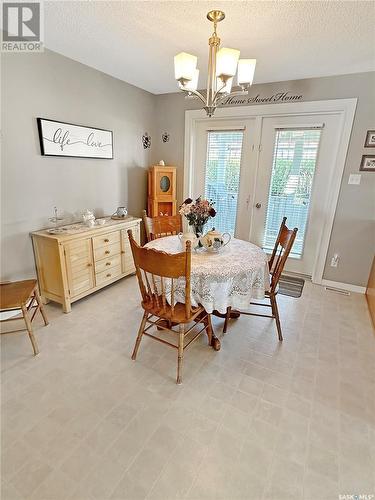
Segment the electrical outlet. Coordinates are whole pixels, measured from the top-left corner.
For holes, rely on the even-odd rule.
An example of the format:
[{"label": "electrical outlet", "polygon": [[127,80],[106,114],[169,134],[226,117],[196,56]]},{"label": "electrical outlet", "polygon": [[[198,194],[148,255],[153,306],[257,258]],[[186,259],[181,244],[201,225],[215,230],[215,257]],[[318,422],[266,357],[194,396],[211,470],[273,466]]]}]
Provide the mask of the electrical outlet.
[{"label": "electrical outlet", "polygon": [[348,184],[357,185],[359,185],[361,182],[361,174],[350,174],[348,181]]},{"label": "electrical outlet", "polygon": [[339,260],[339,256],[338,254],[334,254],[331,260],[331,267],[338,267]]}]

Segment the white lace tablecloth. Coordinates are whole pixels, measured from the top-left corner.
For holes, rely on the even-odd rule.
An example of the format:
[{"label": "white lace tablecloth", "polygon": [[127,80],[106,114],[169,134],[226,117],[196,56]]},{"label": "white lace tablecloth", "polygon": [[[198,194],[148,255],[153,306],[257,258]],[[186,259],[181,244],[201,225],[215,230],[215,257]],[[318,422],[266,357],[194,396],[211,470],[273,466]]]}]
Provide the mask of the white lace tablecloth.
[{"label": "white lace tablecloth", "polygon": [[[191,287],[191,299],[193,307],[201,304],[209,314],[214,310],[224,313],[229,306],[235,309],[247,309],[252,298],[260,299],[264,298],[265,291],[269,289],[269,276],[267,256],[263,250],[250,242],[232,238],[229,244],[216,253],[212,253],[201,249],[192,252]],[[170,253],[178,253],[183,251],[181,243],[178,236],[170,236],[151,241],[145,246]],[[184,302],[184,280],[180,279],[175,292],[175,301]]]}]

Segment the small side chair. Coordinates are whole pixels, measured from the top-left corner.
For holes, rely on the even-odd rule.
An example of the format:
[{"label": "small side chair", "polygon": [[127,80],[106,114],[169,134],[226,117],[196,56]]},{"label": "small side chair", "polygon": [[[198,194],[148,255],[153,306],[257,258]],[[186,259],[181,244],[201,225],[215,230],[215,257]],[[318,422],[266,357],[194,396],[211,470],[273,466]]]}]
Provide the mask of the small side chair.
[{"label": "small side chair", "polygon": [[[217,340],[213,333],[210,314],[206,313],[202,306],[192,307],[191,302],[191,244],[187,241],[185,253],[170,254],[150,248],[139,246],[133,238],[132,231],[128,230],[129,238],[134,260],[142,300],[141,305],[144,311],[132,356],[135,361],[143,335],[151,338],[174,348],[178,351],[177,374],[177,384],[182,384],[182,368],[184,351],[202,332],[206,331],[209,344],[215,348],[214,340]],[[154,327],[177,336],[178,342],[174,343],[150,333],[149,330]],[[179,283],[179,299],[183,293],[184,302],[175,301],[176,289]],[[188,334],[193,335],[185,344],[185,339]],[[198,323],[204,324],[200,329]],[[175,326],[179,330],[173,330]]]},{"label": "small side chair", "polygon": [[[284,217],[282,221],[275,245],[269,261],[270,281],[270,290],[265,292],[266,298],[270,299],[270,304],[258,303],[250,302],[251,305],[271,307],[272,315],[268,315],[249,312],[240,312],[241,314],[265,317],[275,319],[277,328],[279,341],[283,340],[281,325],[276,297],[278,292],[278,285],[280,277],[295,240],[298,231],[297,227],[292,230],[286,226],[287,217]],[[227,310],[223,329],[223,333],[226,333],[231,312],[230,306]]]},{"label": "small side chair", "polygon": [[165,236],[176,235],[182,231],[182,219],[180,214],[173,216],[166,216],[148,217],[146,212],[144,209],[142,212],[142,217],[146,232],[147,242]]},{"label": "small side chair", "polygon": [[22,318],[18,315],[7,319],[1,320],[1,323],[23,319],[33,348],[34,356],[39,353],[38,345],[33,333],[32,324],[33,321],[37,312],[40,311],[44,321],[45,325],[48,325],[48,319],[37,288],[37,280],[33,279],[23,281],[0,283],[0,311],[5,312],[18,311],[22,314]]}]

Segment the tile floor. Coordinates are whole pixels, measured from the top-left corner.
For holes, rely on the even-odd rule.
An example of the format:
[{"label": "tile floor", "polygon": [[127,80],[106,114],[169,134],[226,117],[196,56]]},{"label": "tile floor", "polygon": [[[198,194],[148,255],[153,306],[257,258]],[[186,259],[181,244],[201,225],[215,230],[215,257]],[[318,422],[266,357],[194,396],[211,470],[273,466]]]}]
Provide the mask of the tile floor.
[{"label": "tile floor", "polygon": [[[313,500],[338,499],[340,495],[375,494],[375,342],[363,295],[342,296],[307,283],[301,299],[279,296],[285,341],[279,344],[272,320],[245,316],[231,323],[229,332],[222,340],[222,350],[218,353],[207,347],[204,336],[186,353],[183,386],[175,386],[175,351],[145,337],[136,362],[131,362],[130,355],[141,315],[135,280],[132,276],[74,305],[71,314],[65,315],[58,306],[49,304],[47,308],[51,324],[46,329],[38,322],[37,333],[41,354],[34,359],[25,333],[2,335],[2,499],[60,500],[185,499]],[[222,320],[215,320],[216,332],[221,335]]]}]

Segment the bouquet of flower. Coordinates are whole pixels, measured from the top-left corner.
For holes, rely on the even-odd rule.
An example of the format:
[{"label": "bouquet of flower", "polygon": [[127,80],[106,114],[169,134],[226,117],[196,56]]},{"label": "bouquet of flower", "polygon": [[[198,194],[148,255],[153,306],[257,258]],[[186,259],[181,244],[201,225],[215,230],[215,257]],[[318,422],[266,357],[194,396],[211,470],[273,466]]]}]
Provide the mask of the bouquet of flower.
[{"label": "bouquet of flower", "polygon": [[185,216],[188,221],[189,225],[193,227],[196,236],[201,236],[203,232],[203,227],[207,222],[211,218],[216,216],[216,212],[213,206],[214,202],[211,200],[207,200],[200,196],[194,201],[190,198],[186,199],[181,206],[179,212],[181,215]]}]

